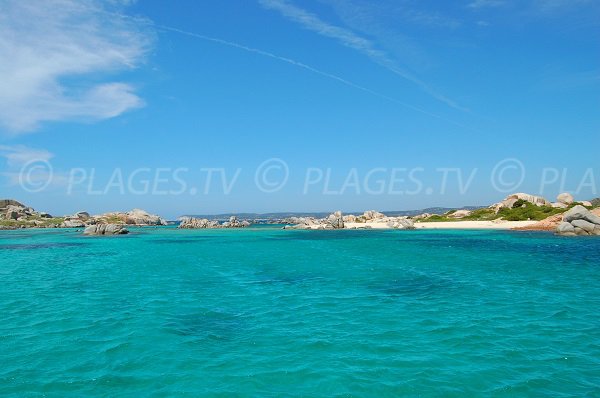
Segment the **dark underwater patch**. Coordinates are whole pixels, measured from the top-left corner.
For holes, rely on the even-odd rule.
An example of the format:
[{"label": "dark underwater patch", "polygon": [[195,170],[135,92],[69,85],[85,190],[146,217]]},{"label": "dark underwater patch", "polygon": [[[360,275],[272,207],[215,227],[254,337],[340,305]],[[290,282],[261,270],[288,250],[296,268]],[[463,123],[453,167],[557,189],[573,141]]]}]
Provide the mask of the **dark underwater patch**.
[{"label": "dark underwater patch", "polygon": [[70,243],[48,243],[26,244],[0,244],[0,250],[33,250],[55,248],[78,247],[87,245],[87,243],[72,242]]},{"label": "dark underwater patch", "polygon": [[281,285],[297,285],[311,282],[323,279],[323,277],[311,273],[295,274],[284,274],[280,273],[263,270],[255,273],[253,278],[244,284]]},{"label": "dark underwater patch", "polygon": [[198,340],[232,340],[241,333],[245,326],[245,320],[243,315],[216,311],[207,311],[198,313],[177,315],[170,318],[165,324],[165,328],[172,333],[183,336],[191,337]]},{"label": "dark underwater patch", "polygon": [[206,241],[213,240],[217,237],[211,236],[189,236],[184,238],[179,237],[156,239],[151,240],[152,243],[163,244],[191,244]]},{"label": "dark underwater patch", "polygon": [[381,237],[382,234],[388,234],[396,231],[390,230],[289,230],[285,233],[278,235],[274,235],[267,238],[269,240],[276,240],[283,241],[287,240],[292,241],[308,241],[331,240],[335,240],[353,238]]},{"label": "dark underwater patch", "polygon": [[423,274],[410,274],[397,277],[371,285],[370,288],[387,296],[394,297],[425,298],[434,295],[440,294],[454,288],[455,284],[450,279],[436,276],[430,276]]}]

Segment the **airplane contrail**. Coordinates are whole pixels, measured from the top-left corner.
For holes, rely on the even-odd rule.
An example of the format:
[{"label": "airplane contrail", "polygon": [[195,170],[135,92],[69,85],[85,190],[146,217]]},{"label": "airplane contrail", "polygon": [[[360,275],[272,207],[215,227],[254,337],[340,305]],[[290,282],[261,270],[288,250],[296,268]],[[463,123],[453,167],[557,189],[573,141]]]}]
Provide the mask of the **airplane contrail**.
[{"label": "airplane contrail", "polygon": [[187,31],[174,27],[158,24],[151,20],[147,19],[140,19],[117,13],[107,12],[107,14],[121,18],[143,23],[154,27],[159,30],[168,31],[214,43],[238,49],[263,56],[293,65],[319,75],[336,81],[342,84],[394,103],[411,110],[446,122],[462,128],[468,128],[456,122],[389,96],[378,92],[333,74],[323,71],[301,62],[290,58],[278,55],[273,53],[234,42],[222,39]]},{"label": "airplane contrail", "polygon": [[336,75],[320,70],[301,62],[266,51],[237,43],[221,39],[203,35],[163,25],[153,24],[156,28],[181,34],[239,49],[264,56],[302,68],[311,72],[337,81],[343,84],[397,104],[412,110],[447,122],[462,127],[466,127],[447,119],[443,117],[414,106],[389,96],[352,82]]}]

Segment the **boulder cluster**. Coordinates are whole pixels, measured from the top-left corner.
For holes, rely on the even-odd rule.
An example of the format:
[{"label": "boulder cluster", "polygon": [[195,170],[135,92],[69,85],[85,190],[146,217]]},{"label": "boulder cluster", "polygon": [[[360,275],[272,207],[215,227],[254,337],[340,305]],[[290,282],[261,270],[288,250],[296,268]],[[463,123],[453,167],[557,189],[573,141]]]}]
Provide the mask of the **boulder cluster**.
[{"label": "boulder cluster", "polygon": [[[134,209],[128,212],[112,212],[92,217],[98,223],[110,223],[131,225],[138,226],[156,226],[167,225],[167,221],[157,215],[153,215],[143,210],[138,209]],[[87,213],[83,213],[84,215],[90,216]],[[81,215],[82,213],[78,213],[76,214]]]},{"label": "boulder cluster", "polygon": [[[544,197],[523,193],[516,193],[508,196],[501,202],[491,205],[490,208],[494,209],[497,214],[501,209],[505,208],[512,209],[518,201],[527,202],[539,206],[548,206],[556,208],[566,209],[575,203],[576,203],[574,197],[569,193],[562,193],[558,195],[555,202],[550,202]],[[588,201],[576,202],[587,207],[592,207],[592,203]]]},{"label": "boulder cluster", "polygon": [[387,228],[402,229],[414,229],[414,221],[406,217],[389,217],[382,213],[373,210],[369,210],[360,215],[343,215],[341,211],[337,211],[324,218],[306,217],[292,217],[283,221],[288,224],[284,228],[286,229],[311,229],[322,230],[345,229],[368,229],[373,228],[373,224],[385,225]]},{"label": "boulder cluster", "polygon": [[243,228],[247,227],[251,225],[251,223],[245,220],[239,220],[236,216],[231,216],[228,221],[221,223],[216,220],[209,220],[204,218],[184,217],[181,220],[181,222],[178,228],[183,229],[209,229],[232,228]]},{"label": "boulder cluster", "polygon": [[[88,234],[101,235],[109,235],[126,233],[122,225],[145,226],[150,226],[167,225],[167,221],[158,216],[150,214],[145,211],[137,209],[127,212],[115,212],[92,216],[87,212],[81,211],[74,214],[61,217],[54,217],[47,213],[35,211],[34,209],[14,200],[6,199],[0,201],[0,221],[6,221],[0,227],[0,229],[31,228],[86,228],[92,226],[96,227],[97,233],[91,233],[94,229],[89,229]],[[111,224],[117,226],[112,228]]]},{"label": "boulder cluster", "polygon": [[586,236],[591,235],[600,236],[600,217],[581,205],[577,205],[564,213],[562,221],[557,227],[556,232],[558,235],[567,236]]},{"label": "boulder cluster", "polygon": [[0,226],[0,228],[15,228],[17,224],[20,228],[32,227],[39,227],[46,226],[57,227],[60,225],[52,225],[51,222],[52,217],[49,213],[35,211],[34,209],[14,200],[9,199],[0,200],[0,221],[7,221],[15,224],[16,225],[11,227],[7,226]]},{"label": "boulder cluster", "polygon": [[515,193],[508,196],[500,202],[492,205],[489,207],[494,209],[497,214],[503,208],[512,209],[518,201],[528,202],[537,206],[550,206],[551,202],[540,196],[533,195],[525,193]]}]

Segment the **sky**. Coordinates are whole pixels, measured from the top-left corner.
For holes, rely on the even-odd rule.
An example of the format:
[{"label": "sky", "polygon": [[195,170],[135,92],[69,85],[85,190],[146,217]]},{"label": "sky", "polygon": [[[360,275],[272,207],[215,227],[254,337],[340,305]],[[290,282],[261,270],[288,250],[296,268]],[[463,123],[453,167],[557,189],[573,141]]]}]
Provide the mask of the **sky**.
[{"label": "sky", "polygon": [[211,214],[234,212],[407,210],[438,206],[488,205],[515,191],[541,194],[553,200],[559,192],[570,191],[581,201],[600,196],[600,39],[600,3],[592,0],[458,0],[453,2],[405,0],[328,0],[78,1],[68,0],[28,1],[0,0],[0,197],[12,198],[53,214],[71,214],[82,209],[93,213],[140,208],[172,218],[185,214]]}]

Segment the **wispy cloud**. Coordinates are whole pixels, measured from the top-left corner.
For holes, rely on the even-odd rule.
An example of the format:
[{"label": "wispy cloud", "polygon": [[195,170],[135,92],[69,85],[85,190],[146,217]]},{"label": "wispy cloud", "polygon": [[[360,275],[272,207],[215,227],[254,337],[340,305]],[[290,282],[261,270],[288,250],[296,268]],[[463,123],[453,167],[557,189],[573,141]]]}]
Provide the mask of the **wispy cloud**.
[{"label": "wispy cloud", "polygon": [[60,187],[65,186],[68,182],[68,174],[64,172],[57,172],[45,167],[28,167],[34,162],[38,164],[41,162],[46,163],[54,158],[54,154],[44,149],[34,148],[21,145],[0,145],[0,157],[5,158],[5,166],[0,174],[5,178],[8,186],[14,187],[22,185],[24,176],[28,185],[44,185],[48,187]]},{"label": "wispy cloud", "polygon": [[[83,120],[94,120],[110,118],[143,105],[142,99],[137,96],[132,85],[120,82],[98,80],[103,74],[134,68],[142,62],[151,43],[151,37],[135,19],[118,19],[106,13],[102,3],[96,1],[56,0],[5,0],[0,3],[0,73],[2,77],[0,88],[0,125],[13,134],[35,130],[44,121]],[[82,78],[91,77],[95,83],[88,83]]]},{"label": "wispy cloud", "polygon": [[467,7],[476,9],[487,8],[504,6],[507,2],[503,0],[474,0],[467,5],[469,6]]},{"label": "wispy cloud", "polygon": [[366,38],[361,36],[349,29],[332,24],[323,20],[316,15],[297,6],[285,0],[259,0],[259,3],[265,8],[277,11],[287,18],[299,24],[304,28],[317,33],[323,36],[336,40],[345,46],[351,48],[360,52],[367,56],[375,62],[397,75],[415,84],[430,95],[438,100],[443,102],[456,109],[466,110],[454,101],[441,94],[410,72],[400,67],[397,62],[390,57],[386,52],[376,47],[372,41]]},{"label": "wispy cloud", "polygon": [[9,168],[16,168],[21,167],[31,161],[48,161],[54,157],[52,153],[44,149],[38,149],[20,145],[15,145],[11,146],[5,145],[0,145],[0,155],[6,159],[6,163]]}]

